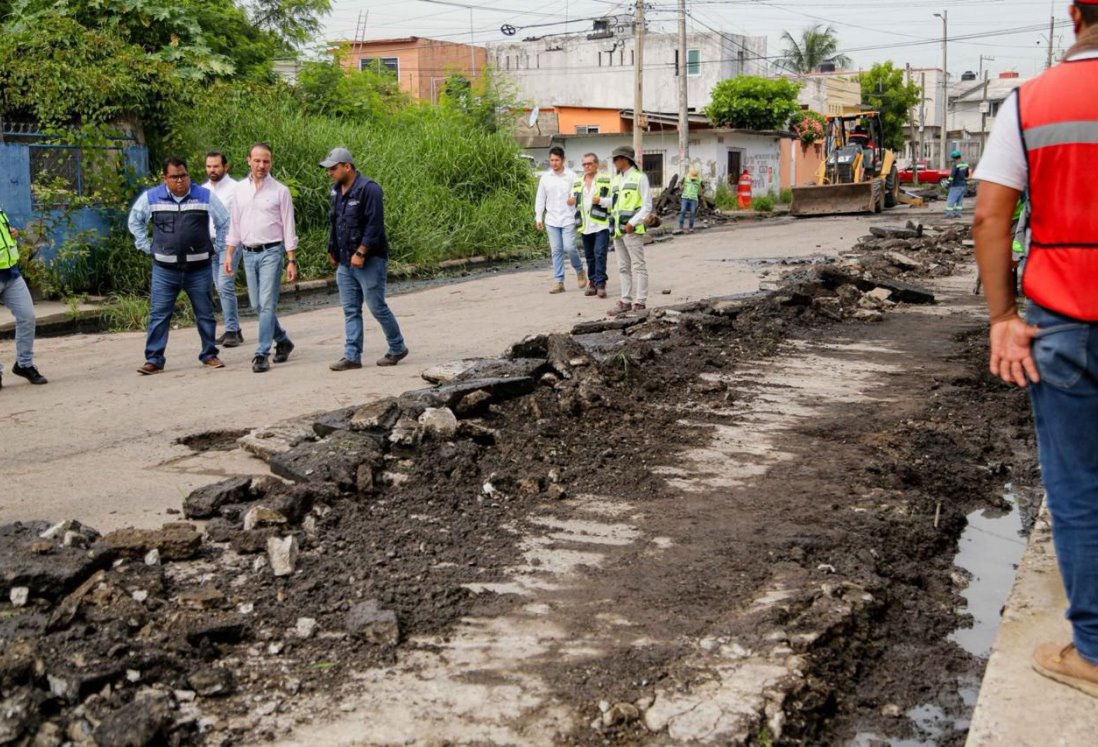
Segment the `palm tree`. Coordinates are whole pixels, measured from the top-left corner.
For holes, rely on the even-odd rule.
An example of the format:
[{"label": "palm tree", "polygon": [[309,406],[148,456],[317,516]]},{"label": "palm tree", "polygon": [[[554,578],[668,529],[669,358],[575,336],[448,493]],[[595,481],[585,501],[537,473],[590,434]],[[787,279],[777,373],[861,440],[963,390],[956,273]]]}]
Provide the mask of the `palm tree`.
[{"label": "palm tree", "polygon": [[775,66],[797,73],[804,74],[816,71],[822,63],[830,61],[843,68],[851,64],[851,58],[843,54],[837,54],[838,44],[834,28],[829,25],[823,29],[819,23],[804,30],[799,41],[787,31],[783,32],[782,39],[786,46]]}]

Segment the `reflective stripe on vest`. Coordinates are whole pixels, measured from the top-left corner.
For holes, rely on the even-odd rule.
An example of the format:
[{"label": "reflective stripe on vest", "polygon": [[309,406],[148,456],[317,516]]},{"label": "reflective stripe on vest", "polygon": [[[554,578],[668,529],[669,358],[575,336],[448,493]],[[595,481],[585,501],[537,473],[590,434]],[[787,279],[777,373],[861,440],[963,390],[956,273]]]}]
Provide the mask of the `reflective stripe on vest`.
[{"label": "reflective stripe on vest", "polygon": [[[604,204],[611,199],[612,183],[608,175],[600,173],[595,176],[594,187],[600,196],[600,205],[593,204],[588,214],[584,209],[584,177],[579,178],[573,185],[573,195],[576,205],[575,218],[579,228],[579,233],[584,233],[589,219],[592,224],[600,226],[600,228],[609,227],[610,219],[610,211]],[[601,193],[605,190],[605,194]]]},{"label": "reflective stripe on vest", "polygon": [[1093,164],[1098,162],[1098,59],[1063,62],[1019,88],[1018,109],[1029,174],[1030,215],[1029,224],[1031,240],[1023,282],[1026,297],[1048,309],[1083,321],[1098,321],[1098,213],[1098,187],[1093,180]]},{"label": "reflective stripe on vest", "polygon": [[6,270],[17,265],[19,258],[19,254],[15,240],[11,233],[10,224],[6,214],[0,209],[0,270]]},{"label": "reflective stripe on vest", "polygon": [[165,185],[159,185],[147,193],[153,228],[152,241],[152,257],[157,264],[173,268],[194,269],[198,264],[208,263],[214,252],[214,247],[209,234],[209,209],[210,191],[203,187],[193,186],[181,202],[175,200]]},{"label": "reflective stripe on vest", "polygon": [[[643,200],[639,188],[641,173],[635,166],[623,174],[616,174],[614,180],[612,216],[612,235],[617,238],[624,234],[624,225],[643,207]],[[642,234],[646,231],[642,221],[639,225],[634,226],[635,233]]]}]

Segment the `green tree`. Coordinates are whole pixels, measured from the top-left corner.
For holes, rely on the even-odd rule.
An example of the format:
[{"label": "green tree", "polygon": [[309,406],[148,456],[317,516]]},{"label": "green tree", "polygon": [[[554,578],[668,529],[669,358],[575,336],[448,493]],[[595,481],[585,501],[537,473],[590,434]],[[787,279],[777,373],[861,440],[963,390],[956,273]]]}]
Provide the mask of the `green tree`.
[{"label": "green tree", "polygon": [[822,63],[831,61],[841,68],[851,65],[851,58],[844,54],[838,54],[838,42],[833,26],[822,27],[819,23],[802,31],[800,40],[796,39],[786,30],[780,39],[786,44],[775,66],[795,73],[806,74],[816,71]]},{"label": "green tree", "polygon": [[394,113],[408,104],[408,98],[400,90],[398,80],[387,70],[380,73],[373,70],[357,70],[344,68],[340,63],[341,53],[336,53],[330,61],[305,61],[297,75],[296,93],[307,113],[346,118],[365,119],[385,113]]},{"label": "green tree", "polygon": [[893,150],[901,150],[905,143],[904,128],[908,121],[911,108],[920,102],[922,94],[921,88],[912,81],[904,83],[904,71],[894,67],[893,62],[877,63],[860,77],[862,99],[862,103],[880,112],[884,131],[885,146]]},{"label": "green tree", "polygon": [[783,79],[771,79],[753,76],[739,76],[721,81],[715,86],[711,95],[711,102],[703,112],[714,126],[761,130],[786,129],[793,115],[801,110],[796,100],[801,84]]},{"label": "green tree", "polygon": [[251,11],[251,19],[256,28],[275,35],[290,47],[297,47],[315,37],[321,29],[321,18],[331,11],[331,0],[252,0],[249,4]]},{"label": "green tree", "polygon": [[463,74],[455,72],[448,76],[443,85],[440,103],[442,107],[458,111],[468,116],[473,123],[485,132],[492,133],[500,131],[502,122],[501,113],[515,109],[520,105],[519,97],[515,88],[504,78],[488,67],[476,80],[471,80]]}]

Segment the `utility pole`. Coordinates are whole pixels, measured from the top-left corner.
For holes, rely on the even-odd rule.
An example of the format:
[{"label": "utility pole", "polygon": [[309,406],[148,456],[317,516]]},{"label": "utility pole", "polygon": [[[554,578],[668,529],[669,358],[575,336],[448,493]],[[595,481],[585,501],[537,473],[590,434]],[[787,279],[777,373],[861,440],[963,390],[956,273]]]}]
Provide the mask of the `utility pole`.
[{"label": "utility pole", "polygon": [[981,106],[981,143],[980,158],[986,148],[988,135],[987,130],[987,122],[989,105],[988,104],[989,73],[985,73],[983,84],[983,94]]},{"label": "utility pole", "polygon": [[686,31],[686,15],[685,0],[678,0],[678,37],[679,59],[679,156],[681,177],[685,178],[689,168],[690,159],[689,151],[688,86],[688,69]]},{"label": "utility pole", "polygon": [[990,56],[980,55],[979,60],[979,79],[981,80],[985,79],[983,63],[986,61],[995,61],[995,58]]},{"label": "utility pole", "polygon": [[926,119],[925,105],[927,100],[926,91],[926,76],[925,71],[921,73],[920,82],[921,91],[919,117],[919,159],[922,160],[925,149],[924,139]]},{"label": "utility pole", "polygon": [[[915,126],[914,111],[914,106],[908,112],[909,127],[911,135],[911,141],[910,145],[912,154],[911,162],[914,178],[914,183],[917,187],[919,183],[917,162],[918,154],[916,150],[916,142],[917,134]],[[906,78],[905,82],[910,85],[912,81],[911,65],[907,62],[906,67]],[[920,97],[923,92],[920,91]]]},{"label": "utility pole", "polygon": [[947,117],[948,103],[948,10],[933,15],[941,18],[943,23],[943,37],[942,41],[943,59],[942,82],[942,95],[940,121],[940,140],[939,169],[944,171],[946,166],[946,145],[948,138],[947,128],[948,124]]},{"label": "utility pole", "polygon": [[642,167],[643,141],[643,129],[645,122],[643,103],[643,60],[644,38],[644,0],[636,0],[634,26],[634,81],[635,85],[634,98],[633,145],[638,167]]},{"label": "utility pole", "polygon": [[1050,23],[1046,69],[1050,68],[1053,63],[1053,53],[1055,22],[1055,14],[1050,17]]}]

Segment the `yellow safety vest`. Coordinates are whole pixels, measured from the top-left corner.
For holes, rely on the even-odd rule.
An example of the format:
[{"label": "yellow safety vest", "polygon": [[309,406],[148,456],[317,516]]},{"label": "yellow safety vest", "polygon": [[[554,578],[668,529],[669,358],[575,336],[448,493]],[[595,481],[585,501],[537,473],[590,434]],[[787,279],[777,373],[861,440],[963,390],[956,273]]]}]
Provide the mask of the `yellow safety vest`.
[{"label": "yellow safety vest", "polygon": [[[634,166],[624,173],[616,173],[613,180],[612,234],[615,238],[624,235],[623,226],[643,207],[643,200],[639,189],[642,173]],[[634,227],[635,233],[642,234],[646,231],[643,222]]]},{"label": "yellow safety vest", "polygon": [[612,181],[609,175],[602,173],[596,173],[594,184],[600,199],[600,205],[592,204],[589,213],[584,210],[584,176],[577,179],[573,185],[573,194],[575,201],[575,217],[581,233],[585,231],[589,220],[593,224],[603,228],[609,227],[610,219],[610,210],[607,205],[611,198],[612,186]]},{"label": "yellow safety vest", "polygon": [[19,254],[14,237],[11,234],[10,222],[4,212],[0,209],[0,270],[4,270],[9,269],[17,264],[19,259]]}]

